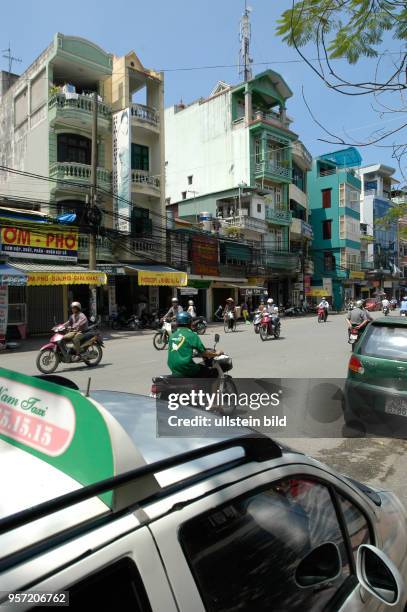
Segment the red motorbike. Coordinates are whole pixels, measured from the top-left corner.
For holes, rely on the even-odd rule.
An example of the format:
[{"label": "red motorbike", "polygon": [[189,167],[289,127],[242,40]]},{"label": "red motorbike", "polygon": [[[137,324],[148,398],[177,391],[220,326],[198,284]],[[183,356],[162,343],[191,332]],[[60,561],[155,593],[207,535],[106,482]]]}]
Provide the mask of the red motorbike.
[{"label": "red motorbike", "polygon": [[360,324],[352,323],[350,328],[349,331],[349,337],[348,342],[351,346],[351,350],[353,353],[354,346],[357,342],[366,326],[365,324]]},{"label": "red motorbike", "polygon": [[96,324],[91,325],[81,338],[79,357],[73,347],[66,344],[64,340],[64,336],[69,330],[65,325],[59,324],[52,328],[53,334],[49,342],[41,348],[36,360],[36,364],[39,371],[45,374],[50,374],[54,372],[60,363],[74,363],[83,362],[88,366],[95,366],[99,364],[102,358],[103,354],[102,348],[104,345]]},{"label": "red motorbike", "polygon": [[278,339],[280,336],[281,328],[281,324],[278,317],[266,311],[263,311],[262,316],[260,323],[259,332],[261,340],[264,341],[271,337]]},{"label": "red motorbike", "polygon": [[317,311],[318,319],[318,323],[325,322],[326,322],[325,311],[326,310],[322,307],[318,307]]}]

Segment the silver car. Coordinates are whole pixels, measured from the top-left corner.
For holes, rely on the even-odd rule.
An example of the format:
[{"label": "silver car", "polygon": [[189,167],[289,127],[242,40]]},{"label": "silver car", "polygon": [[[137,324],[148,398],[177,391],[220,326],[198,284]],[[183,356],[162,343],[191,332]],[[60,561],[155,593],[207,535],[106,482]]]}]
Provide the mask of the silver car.
[{"label": "silver car", "polygon": [[[375,490],[339,474],[323,464],[248,429],[221,430],[212,423],[204,427],[201,438],[157,437],[157,421],[169,418],[166,406],[144,396],[99,390],[92,393],[88,409],[76,413],[77,425],[89,422],[88,438],[81,442],[89,445],[89,456],[80,448],[74,478],[62,463],[41,458],[11,444],[3,437],[0,441],[1,465],[0,576],[1,606],[6,609],[30,609],[60,597],[73,608],[167,612],[326,610],[357,611],[405,610],[407,598],[404,581],[407,576],[407,513],[392,492]],[[94,469],[105,460],[94,441],[97,426],[90,426],[92,409],[102,416],[110,437],[115,476],[85,485],[87,463]],[[177,411],[179,418],[196,418],[203,413],[186,407]],[[69,390],[72,404],[80,393]]]}]

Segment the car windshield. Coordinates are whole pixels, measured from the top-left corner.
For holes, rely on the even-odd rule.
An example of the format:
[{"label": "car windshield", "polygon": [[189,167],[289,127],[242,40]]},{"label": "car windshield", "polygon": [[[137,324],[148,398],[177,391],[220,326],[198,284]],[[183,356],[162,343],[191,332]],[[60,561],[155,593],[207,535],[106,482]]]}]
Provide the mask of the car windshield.
[{"label": "car windshield", "polygon": [[407,327],[401,327],[382,325],[383,326],[372,325],[361,347],[360,353],[363,355],[391,359],[407,361]]}]

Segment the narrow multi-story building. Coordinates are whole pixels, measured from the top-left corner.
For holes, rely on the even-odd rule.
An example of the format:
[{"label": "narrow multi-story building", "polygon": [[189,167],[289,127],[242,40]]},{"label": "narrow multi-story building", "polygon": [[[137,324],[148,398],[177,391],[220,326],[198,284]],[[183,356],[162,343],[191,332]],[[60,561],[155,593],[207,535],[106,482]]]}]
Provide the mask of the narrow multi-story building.
[{"label": "narrow multi-story building", "polygon": [[361,260],[362,270],[365,270],[370,295],[377,295],[385,292],[392,295],[397,291],[399,283],[398,253],[397,222],[391,223],[388,217],[393,205],[392,200],[392,189],[399,181],[394,177],[395,169],[383,164],[377,164],[362,167],[357,171],[361,181],[361,203],[360,210],[361,232]]},{"label": "narrow multi-story building", "polygon": [[311,214],[310,220],[313,231],[312,251],[314,263],[314,274],[309,294],[315,301],[324,296],[328,298],[334,309],[340,310],[347,299],[353,299],[361,295],[364,281],[364,273],[361,268],[360,249],[360,200],[361,182],[356,172],[361,163],[361,157],[357,149],[352,147],[320,156],[313,160],[312,169],[308,174],[308,201]]},{"label": "narrow multi-story building", "polygon": [[[115,310],[118,303],[132,310],[137,302],[150,303],[152,308],[158,306],[159,292],[158,285],[163,284],[162,269],[151,266],[165,260],[164,140],[163,119],[163,75],[145,68],[133,51],[120,58],[106,52],[91,41],[58,33],[49,45],[22,75],[0,73],[0,167],[0,191],[4,206],[38,210],[54,220],[67,212],[74,215],[70,232],[75,237],[69,241],[69,248],[40,249],[34,232],[29,236],[24,232],[15,232],[15,244],[8,247],[9,260],[32,276],[28,287],[18,288],[20,301],[24,300],[28,307],[29,331],[36,332],[48,329],[55,316],[61,319],[66,315],[67,305],[73,297],[88,305],[90,285],[83,274],[76,284],[73,273],[86,270],[88,263],[89,231],[88,200],[90,194],[94,95],[97,95],[97,158],[96,181],[97,205],[102,212],[97,239],[97,269],[109,275],[109,283],[98,290],[98,312],[106,315]],[[33,286],[33,275],[42,273],[43,285]],[[166,285],[163,296],[165,302],[170,290]],[[60,229],[60,243],[67,231]]]},{"label": "narrow multi-story building", "polygon": [[[219,276],[208,274],[210,307],[221,302],[235,288],[251,284],[263,287],[276,301],[284,303],[291,301],[291,292],[301,270],[299,254],[290,252],[290,229],[292,218],[290,207],[290,187],[293,175],[293,143],[297,143],[298,137],[290,128],[291,121],[286,111],[286,102],[293,94],[280,74],[268,70],[235,87],[220,81],[209,96],[187,105],[182,103],[166,109],[165,113],[166,163],[166,202],[171,214],[181,219],[202,223],[219,237],[220,243],[219,255],[220,261]],[[294,153],[306,170],[310,155],[299,143]],[[305,197],[296,193],[300,211]],[[201,276],[192,274],[191,279],[199,280]],[[293,229],[302,232],[302,225]]]}]

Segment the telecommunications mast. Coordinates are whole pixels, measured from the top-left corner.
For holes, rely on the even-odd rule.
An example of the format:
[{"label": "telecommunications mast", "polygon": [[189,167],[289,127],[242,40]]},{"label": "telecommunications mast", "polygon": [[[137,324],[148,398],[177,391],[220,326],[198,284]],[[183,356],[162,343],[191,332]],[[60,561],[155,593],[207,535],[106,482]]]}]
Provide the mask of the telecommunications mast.
[{"label": "telecommunications mast", "polygon": [[253,61],[250,55],[251,28],[250,21],[250,13],[253,9],[249,6],[247,6],[247,0],[245,0],[245,7],[244,12],[240,21],[240,28],[239,39],[240,43],[239,64],[239,74],[245,82],[252,78],[252,69],[251,65]]}]

